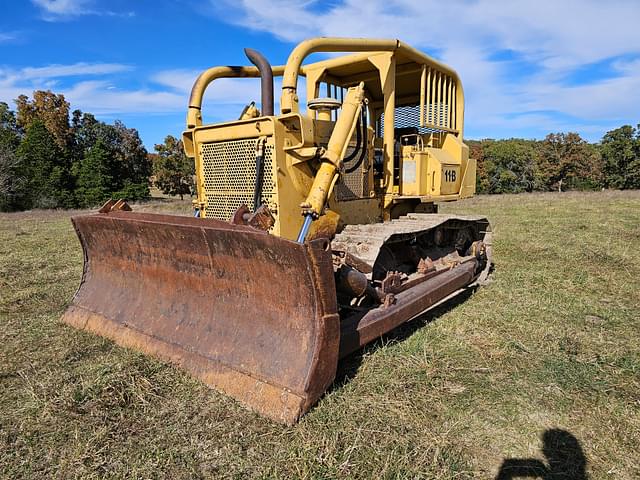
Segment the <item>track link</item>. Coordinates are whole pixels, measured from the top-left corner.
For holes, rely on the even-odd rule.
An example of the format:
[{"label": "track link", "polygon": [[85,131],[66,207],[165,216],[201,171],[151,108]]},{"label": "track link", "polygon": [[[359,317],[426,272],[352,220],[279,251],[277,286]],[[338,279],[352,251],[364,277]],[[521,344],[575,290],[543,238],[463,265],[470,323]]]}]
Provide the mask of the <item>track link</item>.
[{"label": "track link", "polygon": [[431,230],[444,225],[453,226],[475,225],[483,241],[487,245],[488,255],[490,260],[491,238],[491,233],[488,220],[483,216],[416,213],[411,213],[396,219],[384,223],[370,224],[347,225],[342,232],[336,235],[332,243],[332,249],[348,252],[373,267],[383,245],[397,242],[410,241],[420,235],[425,234]]}]

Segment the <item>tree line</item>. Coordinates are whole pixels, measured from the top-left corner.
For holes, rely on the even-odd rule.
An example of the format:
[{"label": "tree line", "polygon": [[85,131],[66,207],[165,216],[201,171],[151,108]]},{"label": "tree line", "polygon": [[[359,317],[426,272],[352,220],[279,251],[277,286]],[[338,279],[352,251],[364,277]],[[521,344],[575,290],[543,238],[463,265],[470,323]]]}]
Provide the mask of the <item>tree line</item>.
[{"label": "tree line", "polygon": [[[137,131],[118,121],[110,124],[97,120],[94,115],[77,110],[72,111],[64,96],[50,91],[34,91],[32,100],[23,94],[15,100],[15,112],[5,102],[0,102],[0,210],[5,211],[39,208],[78,208],[95,207],[110,198],[144,199],[150,196],[150,185],[154,185],[165,194],[182,196],[194,194],[194,163],[184,155],[181,141],[170,135],[150,153],[144,147]],[[512,193],[538,191],[612,188],[617,189],[640,189],[640,125],[636,128],[626,125],[606,133],[598,144],[591,144],[575,133],[551,133],[543,140],[528,140],[522,139],[467,141],[471,157],[477,160],[477,193]]]},{"label": "tree line", "polygon": [[537,191],[591,190],[604,188],[615,189],[640,189],[640,125],[636,128],[627,125],[607,132],[599,143],[593,144],[586,141],[576,133],[551,133],[542,140],[527,140],[521,139],[466,141],[470,149],[470,157],[477,159],[476,187],[478,193],[515,193]]},{"label": "tree line", "polygon": [[0,211],[26,210],[36,208],[82,208],[98,206],[110,198],[124,198],[128,200],[147,199],[150,195],[150,186],[154,185],[165,194],[182,196],[192,194],[195,187],[193,179],[194,163],[184,155],[181,142],[173,136],[167,136],[163,144],[155,145],[155,153],[147,152],[136,130],[126,127],[120,120],[110,124],[97,120],[94,115],[77,110],[72,111],[64,96],[50,91],[35,91],[32,98],[22,95],[15,100],[16,109],[12,110],[7,103],[0,102]]},{"label": "tree line", "polygon": [[135,199],[149,197],[149,177],[151,173],[151,163],[137,131],[126,127],[120,120],[111,125],[96,119],[94,115],[77,110],[70,112],[70,105],[61,94],[56,94],[50,91],[34,91],[32,100],[23,94],[15,100],[16,110],[12,111],[7,103],[0,103],[0,210],[23,210],[35,208],[66,208],[93,207],[112,197]]}]

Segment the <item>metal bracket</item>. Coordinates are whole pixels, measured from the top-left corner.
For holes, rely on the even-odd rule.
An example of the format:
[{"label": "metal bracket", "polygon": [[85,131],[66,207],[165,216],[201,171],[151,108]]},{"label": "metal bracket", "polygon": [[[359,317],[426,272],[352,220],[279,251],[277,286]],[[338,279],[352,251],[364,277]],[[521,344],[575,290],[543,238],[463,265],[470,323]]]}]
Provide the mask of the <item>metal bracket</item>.
[{"label": "metal bracket", "polygon": [[132,211],[132,209],[129,205],[124,199],[120,199],[116,201],[110,199],[104,203],[98,211],[100,213],[108,213],[115,210],[126,211]]}]

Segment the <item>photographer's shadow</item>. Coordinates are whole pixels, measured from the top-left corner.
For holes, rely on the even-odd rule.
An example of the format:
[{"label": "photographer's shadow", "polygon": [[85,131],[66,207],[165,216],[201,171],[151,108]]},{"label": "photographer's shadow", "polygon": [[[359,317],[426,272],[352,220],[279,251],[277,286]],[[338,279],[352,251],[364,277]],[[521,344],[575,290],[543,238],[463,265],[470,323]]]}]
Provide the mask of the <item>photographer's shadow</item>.
[{"label": "photographer's shadow", "polygon": [[587,480],[586,467],[586,459],[579,442],[574,436],[565,430],[557,429],[545,430],[542,436],[543,445],[542,450],[546,459],[546,463],[537,459],[519,459],[513,458],[504,460],[495,480],[509,480],[517,478],[539,478],[545,480]]}]

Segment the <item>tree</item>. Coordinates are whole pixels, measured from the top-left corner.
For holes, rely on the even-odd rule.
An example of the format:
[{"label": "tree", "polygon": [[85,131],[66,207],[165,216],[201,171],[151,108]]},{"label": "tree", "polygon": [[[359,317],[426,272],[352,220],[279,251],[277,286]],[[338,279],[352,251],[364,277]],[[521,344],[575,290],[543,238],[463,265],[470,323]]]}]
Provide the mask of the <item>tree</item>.
[{"label": "tree", "polygon": [[182,142],[169,134],[165,139],[163,144],[157,144],[154,148],[157,153],[154,157],[153,170],[155,186],[161,190],[164,194],[173,195],[180,195],[181,200],[186,195],[192,194],[195,190],[195,186],[193,177],[195,174],[195,167],[194,162],[185,155],[183,148]]},{"label": "tree", "polygon": [[54,138],[59,149],[64,152],[67,148],[70,140],[71,131],[69,123],[69,109],[70,105],[62,94],[55,94],[48,90],[46,91],[38,90],[33,92],[33,99],[31,102],[26,95],[20,95],[15,101],[17,108],[17,125],[26,130],[31,124],[37,120],[41,121]]},{"label": "tree", "polygon": [[20,130],[17,125],[16,118],[14,112],[10,110],[8,104],[4,102],[0,102],[0,145],[4,146],[14,151],[18,146],[20,142]]},{"label": "tree", "polygon": [[483,146],[487,140],[483,140],[479,141],[475,140],[469,140],[465,142],[469,148],[469,158],[476,160],[476,193],[489,193],[489,179],[486,170]]},{"label": "tree", "polygon": [[19,161],[16,155],[16,150],[20,143],[21,133],[17,125],[14,112],[10,110],[8,104],[0,101],[0,211],[9,210],[13,208],[15,193],[20,190],[23,179],[18,173]]},{"label": "tree", "polygon": [[93,207],[99,205],[107,200],[111,197],[114,182],[112,169],[113,156],[103,141],[99,139],[91,147],[87,149],[83,158],[80,163],[75,165],[76,186],[77,184],[76,196],[80,205],[86,207]]},{"label": "tree", "polygon": [[54,208],[58,207],[93,206],[109,197],[135,200],[149,197],[149,177],[151,173],[151,163],[137,131],[126,127],[120,120],[110,125],[96,119],[93,115],[74,110],[69,123],[69,104],[62,95],[47,91],[34,91],[32,100],[23,94],[15,100],[17,106],[16,113],[12,112],[7,104],[0,102],[0,209]]},{"label": "tree", "polygon": [[484,167],[488,184],[487,193],[515,193],[533,191],[537,186],[537,180],[535,172],[536,142],[522,139],[510,139],[497,141],[490,140],[486,142],[483,148]]},{"label": "tree", "polygon": [[623,189],[640,188],[640,124],[637,130],[628,124],[617,129],[607,132],[602,139],[600,151],[602,155],[605,187]]},{"label": "tree", "polygon": [[13,208],[25,209],[36,208],[54,208],[61,207],[66,208],[74,206],[71,180],[66,159],[46,127],[40,120],[35,120],[27,129],[26,133],[16,152],[19,163],[14,174],[23,180],[19,189],[15,191]]},{"label": "tree", "polygon": [[[146,151],[136,130],[127,128],[122,122],[116,121],[114,125],[109,125],[96,119],[93,115],[75,110],[73,114],[72,125],[73,137],[72,148],[74,152],[75,160],[74,172],[79,172],[87,153],[97,142],[101,142],[101,149],[108,152],[108,156],[101,157],[109,172],[110,184],[106,186],[112,197],[123,198],[135,200],[149,197],[149,177],[151,173],[151,165]],[[89,172],[84,171],[85,179]]]},{"label": "tree", "polygon": [[4,211],[13,209],[14,203],[14,197],[16,192],[20,190],[23,179],[18,174],[19,161],[14,151],[5,144],[0,144],[0,211]]},{"label": "tree", "polygon": [[115,130],[118,140],[116,150],[116,156],[118,163],[118,172],[119,178],[124,180],[119,187],[118,196],[132,200],[135,199],[147,198],[149,195],[149,178],[152,173],[152,166],[148,156],[148,152],[144,147],[136,129],[128,128],[120,121],[116,121],[113,127]]},{"label": "tree", "polygon": [[581,138],[579,134],[571,132],[569,133],[550,133],[540,144],[537,168],[541,184],[545,189],[562,191],[562,189],[585,188],[595,188],[601,183],[601,169],[600,165],[601,159],[598,151]]}]

